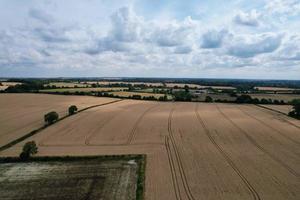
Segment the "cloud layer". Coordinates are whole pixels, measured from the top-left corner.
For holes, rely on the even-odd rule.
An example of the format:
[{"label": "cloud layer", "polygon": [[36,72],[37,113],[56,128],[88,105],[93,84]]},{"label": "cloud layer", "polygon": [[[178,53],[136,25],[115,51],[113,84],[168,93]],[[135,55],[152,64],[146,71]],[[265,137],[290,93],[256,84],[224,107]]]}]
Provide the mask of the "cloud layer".
[{"label": "cloud layer", "polygon": [[[94,8],[79,1],[73,1],[75,5],[80,3],[83,11],[77,14],[68,13],[67,18],[64,13],[68,11],[59,1],[41,1],[28,4],[26,9],[16,1],[12,0],[0,5],[0,11],[8,5],[14,6],[22,11],[11,24],[1,21],[3,25],[0,29],[0,70],[1,76],[130,76],[211,77],[248,78],[269,78],[300,79],[300,36],[296,24],[299,15],[300,5],[298,1],[290,1],[277,0],[277,6],[267,0],[261,11],[257,8],[245,9],[243,5],[229,4],[235,14],[225,16],[222,12],[218,15],[205,16],[196,9],[192,15],[186,15],[173,8],[168,9],[168,4],[161,7],[167,9],[159,12],[149,11],[144,14],[140,12],[149,6],[137,4],[134,0],[122,4],[112,1],[108,4],[105,0],[101,6],[98,1],[91,0],[91,4],[99,9],[98,18],[90,14]],[[286,7],[284,3],[288,3],[292,7]],[[288,19],[287,14],[291,14],[292,19]],[[13,13],[6,13],[7,17]],[[67,1],[68,5],[75,6]],[[86,16],[87,20],[81,17]],[[207,6],[212,6],[207,2]],[[108,12],[108,7],[112,9]]]}]

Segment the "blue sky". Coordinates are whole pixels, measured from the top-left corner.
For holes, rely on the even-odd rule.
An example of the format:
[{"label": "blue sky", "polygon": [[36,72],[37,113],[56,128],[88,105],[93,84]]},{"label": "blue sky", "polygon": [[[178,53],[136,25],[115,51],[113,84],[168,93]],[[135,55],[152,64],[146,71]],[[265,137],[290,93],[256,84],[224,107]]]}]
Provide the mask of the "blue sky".
[{"label": "blue sky", "polygon": [[92,77],[122,76],[133,77],[182,77],[207,78],[300,79],[300,0],[225,0],[191,0],[187,1],[171,0],[64,0],[0,0],[0,77],[59,77],[85,76]]}]

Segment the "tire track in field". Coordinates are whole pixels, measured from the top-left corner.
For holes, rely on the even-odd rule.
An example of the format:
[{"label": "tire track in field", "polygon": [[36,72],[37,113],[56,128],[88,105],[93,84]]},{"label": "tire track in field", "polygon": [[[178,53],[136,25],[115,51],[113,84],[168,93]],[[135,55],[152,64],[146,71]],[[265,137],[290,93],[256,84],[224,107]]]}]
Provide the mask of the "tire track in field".
[{"label": "tire track in field", "polygon": [[174,110],[175,107],[173,107],[170,112],[169,114],[168,121],[168,129],[170,140],[172,144],[175,154],[175,156],[179,170],[180,176],[183,183],[184,189],[187,196],[189,200],[195,200],[195,198],[194,198],[188,183],[186,175],[183,167],[182,160],[180,156],[179,151],[174,138],[172,128],[172,118]]},{"label": "tire track in field", "polygon": [[181,198],[181,196],[178,182],[177,177],[175,166],[173,158],[171,154],[171,150],[169,144],[169,140],[168,136],[165,136],[165,146],[167,153],[169,164],[171,172],[172,178],[173,187],[175,192],[176,200],[182,199]]},{"label": "tire track in field", "polygon": [[256,106],[261,109],[257,109],[260,110],[262,112],[270,114],[268,113],[272,113],[272,116],[274,112],[279,114],[275,115],[285,122],[293,126],[298,129],[300,129],[300,127],[297,125],[293,123],[286,119],[285,119],[281,116],[279,115],[283,115],[289,117],[288,115],[277,110],[263,106],[264,105],[253,104]]},{"label": "tire track in field", "polygon": [[159,103],[155,105],[150,107],[151,108],[146,109],[138,119],[135,123],[133,127],[133,128],[129,134],[128,138],[125,144],[131,144],[131,143],[134,138],[136,134],[136,130],[137,130],[139,124],[147,113],[154,108],[160,105]]},{"label": "tire track in field", "polygon": [[258,144],[256,140],[252,137],[244,130],[240,127],[230,118],[221,110],[217,104],[215,104],[218,110],[222,116],[226,119],[235,127],[242,133],[246,136],[246,137],[254,146],[267,155],[276,162],[284,168],[293,175],[298,178],[299,178],[299,174],[287,165],[281,160],[276,157],[260,145]]},{"label": "tire track in field", "polygon": [[[67,132],[69,132],[77,128],[75,127],[71,127],[73,126],[69,125],[66,127],[62,127],[57,130],[54,134],[51,134],[41,139],[38,143],[39,146],[47,146],[47,141],[54,137],[55,136],[56,136],[61,133],[62,129],[63,130]],[[79,118],[78,116],[78,118],[73,120],[72,123],[73,124],[86,118],[91,117],[88,115],[84,115],[86,116],[82,116]]]},{"label": "tire track in field", "polygon": [[[76,115],[79,114],[84,111],[87,110],[98,107],[100,107],[116,103],[124,101],[122,100],[114,100],[116,101],[107,102],[102,104],[90,106],[82,109],[80,110],[76,113],[72,115],[68,115],[64,118],[68,118]],[[39,146],[48,146],[44,143],[46,143],[46,140],[48,140],[52,137],[58,135],[56,134],[60,134],[60,130],[67,130],[65,129],[71,130],[76,128],[72,127],[68,127],[70,128],[62,127],[58,130],[57,130],[55,134],[48,135],[48,136],[40,140],[38,143]],[[71,122],[73,123],[91,116],[87,115],[83,117],[85,118],[79,117],[76,119]],[[55,123],[48,127],[51,127],[57,123]]]},{"label": "tire track in field", "polygon": [[238,109],[246,115],[255,120],[259,122],[265,126],[279,134],[288,140],[298,145],[300,144],[300,142],[296,141],[288,136],[284,134],[280,131],[271,126],[262,120],[252,115],[243,109],[239,106],[237,106]]},{"label": "tire track in field", "polygon": [[[99,129],[99,127],[95,130],[97,130],[101,131],[105,126],[108,123],[118,116],[120,115],[117,112],[116,114],[110,117],[106,120],[105,121],[100,127]],[[85,139],[85,144],[88,146],[103,146],[107,144],[100,144],[96,145],[98,144],[95,145],[90,143],[91,138],[96,134],[94,133],[87,137],[86,141]],[[133,107],[137,106],[135,105],[128,105],[128,106],[125,110],[127,111]],[[124,144],[120,143],[122,144],[116,144],[119,145],[125,145],[128,143]],[[108,143],[107,145],[109,145]]]},{"label": "tire track in field", "polygon": [[[261,200],[260,196],[259,195],[255,189],[248,180],[242,173],[239,169],[235,164],[228,154],[225,152],[221,146],[217,144],[217,143],[211,135],[209,130],[206,126],[203,120],[199,114],[198,109],[198,103],[195,110],[195,112],[196,116],[198,120],[198,121],[203,128],[205,133],[211,142],[219,152],[225,160],[231,167],[241,179],[251,194],[254,200]],[[218,132],[215,129],[216,133]]]},{"label": "tire track in field", "polygon": [[88,146],[93,147],[97,146],[98,147],[128,147],[132,146],[147,145],[151,145],[164,146],[166,145],[162,142],[163,143],[140,143],[126,144],[122,143],[118,144],[88,144],[90,145],[82,144],[48,144],[40,145],[38,146],[45,147],[86,147]]},{"label": "tire track in field", "polygon": [[105,125],[111,121],[119,115],[116,114],[112,116],[105,120],[104,119],[104,123],[99,127],[98,127],[91,131],[92,134],[88,135],[86,139],[85,140],[85,145],[90,146],[91,146],[90,140],[93,138],[96,133],[97,132],[93,133],[95,129],[96,130],[101,131]]}]

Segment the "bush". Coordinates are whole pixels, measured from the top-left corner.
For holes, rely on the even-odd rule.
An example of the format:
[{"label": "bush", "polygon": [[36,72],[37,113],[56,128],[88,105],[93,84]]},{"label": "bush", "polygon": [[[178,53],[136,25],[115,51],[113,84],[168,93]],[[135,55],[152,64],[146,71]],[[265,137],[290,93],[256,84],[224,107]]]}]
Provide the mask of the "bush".
[{"label": "bush", "polygon": [[167,101],[168,99],[167,95],[163,95],[165,96],[160,96],[158,100],[161,101]]},{"label": "bush", "polygon": [[174,94],[175,101],[191,101],[192,97],[190,93],[185,91],[175,91]]},{"label": "bush", "polygon": [[300,99],[293,99],[295,100],[291,101],[291,104],[293,105],[293,109],[290,113],[289,111],[289,116],[297,118],[300,118]]},{"label": "bush", "polygon": [[71,115],[73,115],[76,111],[77,113],[78,108],[74,105],[71,105],[68,110],[70,116]]},{"label": "bush", "polygon": [[28,160],[30,157],[38,152],[38,149],[36,143],[33,141],[32,141],[25,143],[25,145],[23,147],[22,152],[21,152],[19,157],[20,157],[21,160]]},{"label": "bush", "polygon": [[247,95],[243,95],[245,94],[242,95],[237,97],[236,102],[239,103],[251,103],[252,101],[252,100],[251,96]]},{"label": "bush", "polygon": [[59,116],[57,112],[53,111],[51,112],[50,112],[44,115],[44,120],[47,124],[51,124],[58,120]]},{"label": "bush", "polygon": [[142,99],[141,95],[132,95],[132,97],[130,98],[135,99]]},{"label": "bush", "polygon": [[208,96],[207,97],[206,95],[205,102],[213,102],[213,101],[212,97]]}]

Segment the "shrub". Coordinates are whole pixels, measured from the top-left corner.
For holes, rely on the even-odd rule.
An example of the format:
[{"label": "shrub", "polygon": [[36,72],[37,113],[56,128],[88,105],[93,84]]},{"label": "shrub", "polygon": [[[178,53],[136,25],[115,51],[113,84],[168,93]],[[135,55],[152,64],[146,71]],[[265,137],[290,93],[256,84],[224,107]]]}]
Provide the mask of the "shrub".
[{"label": "shrub", "polygon": [[138,95],[134,94],[133,96],[132,94],[132,99],[142,99],[141,95]]},{"label": "shrub", "polygon": [[73,115],[76,111],[77,113],[78,108],[74,105],[71,105],[68,110],[70,116],[71,115]]},{"label": "shrub", "polygon": [[57,112],[53,111],[51,112],[50,112],[44,115],[44,120],[47,124],[51,124],[58,120],[59,116]]},{"label": "shrub", "polygon": [[22,151],[20,155],[20,159],[23,160],[28,160],[30,157],[38,152],[38,148],[35,142],[33,141],[32,141],[25,143],[25,145],[23,147]]},{"label": "shrub", "polygon": [[213,101],[212,97],[208,96],[205,97],[205,102],[213,102]]},{"label": "shrub", "polygon": [[291,103],[293,105],[293,109],[290,113],[289,111],[289,116],[297,118],[300,118],[300,99],[294,99]]},{"label": "shrub", "polygon": [[245,94],[242,95],[237,97],[236,102],[239,103],[251,103],[252,101],[252,100],[251,96],[247,95],[243,95]]},{"label": "shrub", "polygon": [[165,96],[160,96],[158,100],[161,101],[167,101],[168,99],[167,95],[163,95]]}]

